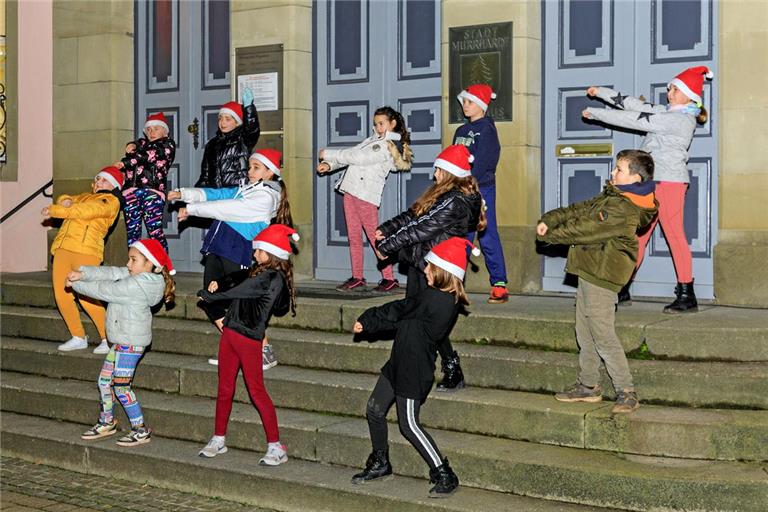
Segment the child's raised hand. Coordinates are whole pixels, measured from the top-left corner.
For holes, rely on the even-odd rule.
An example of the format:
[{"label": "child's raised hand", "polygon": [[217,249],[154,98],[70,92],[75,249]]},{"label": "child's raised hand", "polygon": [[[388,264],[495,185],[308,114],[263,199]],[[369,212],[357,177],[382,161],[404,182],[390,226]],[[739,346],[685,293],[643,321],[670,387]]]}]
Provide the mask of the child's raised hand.
[{"label": "child's raised hand", "polygon": [[587,90],[587,92],[586,92],[588,96],[592,97],[596,95],[598,91],[598,87],[594,86],[590,86]]},{"label": "child's raised hand", "polygon": [[179,222],[182,222],[186,220],[189,216],[187,208],[183,207],[184,208],[180,208],[177,214],[177,218]]},{"label": "child's raised hand", "polygon": [[353,332],[356,334],[359,334],[363,332],[364,329],[362,324],[358,321],[354,324],[353,328]]},{"label": "child's raised hand", "polygon": [[540,222],[537,226],[536,229],[537,235],[542,236],[546,235],[547,231],[548,231],[548,227],[544,222]]},{"label": "child's raised hand", "polygon": [[173,190],[169,192],[168,191],[167,198],[169,201],[172,201],[181,199],[181,192],[177,190]]},{"label": "child's raised hand", "polygon": [[133,153],[136,149],[136,145],[132,143],[130,143],[126,145],[125,149],[125,153]]},{"label": "child's raised hand", "polygon": [[317,165],[316,170],[319,174],[323,174],[330,171],[330,165],[326,162],[321,162],[321,163]]},{"label": "child's raised hand", "polygon": [[208,292],[213,293],[217,291],[219,286],[218,285],[217,281],[211,281],[209,284],[208,288]]},{"label": "child's raised hand", "polygon": [[246,87],[245,87],[243,91],[242,98],[243,105],[246,106],[250,105],[253,103],[254,97],[252,92],[250,88]]}]

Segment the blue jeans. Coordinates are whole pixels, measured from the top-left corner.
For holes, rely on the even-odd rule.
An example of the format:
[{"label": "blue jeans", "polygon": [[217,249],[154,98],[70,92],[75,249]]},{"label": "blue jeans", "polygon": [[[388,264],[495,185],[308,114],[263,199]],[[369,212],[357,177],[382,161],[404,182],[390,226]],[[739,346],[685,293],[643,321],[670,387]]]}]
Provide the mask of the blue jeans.
[{"label": "blue jeans", "polygon": [[[487,207],[486,211],[487,225],[486,229],[479,234],[478,241],[484,257],[486,266],[490,276],[489,280],[492,287],[497,283],[507,283],[507,276],[503,250],[498,231],[496,213],[496,185],[480,186],[480,191]],[[467,238],[470,242],[474,243],[476,232],[469,232]]]}]

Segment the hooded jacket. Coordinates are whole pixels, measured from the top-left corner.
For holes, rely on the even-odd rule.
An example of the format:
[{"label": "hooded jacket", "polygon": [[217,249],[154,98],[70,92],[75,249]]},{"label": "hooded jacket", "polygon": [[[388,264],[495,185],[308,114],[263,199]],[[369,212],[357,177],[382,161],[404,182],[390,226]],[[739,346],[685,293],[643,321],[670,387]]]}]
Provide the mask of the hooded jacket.
[{"label": "hooded jacket", "polygon": [[658,211],[658,204],[653,193],[655,183],[650,181],[617,187],[608,182],[600,194],[591,199],[547,212],[540,220],[548,226],[547,234],[536,237],[541,241],[552,244],[566,244],[571,246],[567,258],[566,271],[578,276],[595,285],[617,292],[628,282],[634,270],[638,257],[637,233],[649,225]]},{"label": "hooded jacket", "polygon": [[401,143],[399,134],[394,132],[387,132],[382,139],[375,135],[366,139],[355,147],[343,149],[324,149],[324,162],[329,164],[331,172],[344,166],[348,166],[335,186],[337,190],[375,205],[379,207],[388,174],[392,171],[408,171],[412,168],[413,154],[408,144]]},{"label": "hooded jacket", "polygon": [[473,122],[468,122],[457,129],[454,135],[453,144],[465,145],[473,156],[472,169],[472,175],[478,180],[478,185],[482,187],[495,185],[495,175],[500,155],[500,144],[496,127],[492,117],[485,116]]},{"label": "hooded jacket", "polygon": [[428,211],[417,217],[410,209],[384,223],[378,228],[386,237],[377,244],[377,249],[385,255],[398,254],[398,259],[422,269],[424,265],[423,258],[437,244],[453,236],[466,237],[469,232],[475,230],[479,220],[482,201],[481,194],[464,195],[460,190],[453,189],[439,197]]},{"label": "hooded jacket", "polygon": [[81,280],[72,283],[72,287],[77,293],[109,303],[106,310],[106,331],[109,342],[117,344],[146,347],[151,344],[152,334],[152,315],[151,308],[162,301],[166,282],[161,274],[146,272],[131,276],[126,267],[81,266],[80,270],[83,274]]},{"label": "hooded jacket", "polygon": [[260,133],[260,126],[256,107],[252,104],[243,107],[243,123],[226,134],[217,129],[216,135],[206,144],[201,165],[201,174],[194,187],[211,188],[236,187],[247,180],[248,162],[252,149],[258,141]]},{"label": "hooded jacket", "polygon": [[[59,196],[54,204],[49,207],[49,215],[54,218],[65,219],[52,244],[51,254],[55,254],[58,248],[81,254],[91,255],[103,259],[104,253],[104,239],[119,214],[120,206],[120,201],[113,191],[100,191],[95,193],[86,192],[74,196],[64,195]],[[71,207],[64,207],[61,203],[68,199],[72,201]]]},{"label": "hooded jacket", "polygon": [[213,293],[206,290],[201,290],[196,294],[206,302],[212,302],[220,300],[232,300],[223,322],[225,326],[253,340],[262,340],[272,315],[280,317],[285,315],[290,309],[290,296],[283,272],[272,269],[266,269],[252,277],[248,277],[250,270],[246,270],[230,274],[218,282],[219,286],[218,290]]}]

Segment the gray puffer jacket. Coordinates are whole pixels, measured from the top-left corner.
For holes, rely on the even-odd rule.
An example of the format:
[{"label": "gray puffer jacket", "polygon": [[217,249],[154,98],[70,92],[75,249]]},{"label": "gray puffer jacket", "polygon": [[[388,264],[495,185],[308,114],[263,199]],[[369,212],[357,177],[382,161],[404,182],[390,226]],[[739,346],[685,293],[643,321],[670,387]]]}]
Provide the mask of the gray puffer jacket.
[{"label": "gray puffer jacket", "polygon": [[107,302],[106,329],[109,342],[116,344],[147,347],[152,342],[152,314],[150,308],[162,300],[165,287],[163,275],[147,272],[136,275],[130,275],[126,267],[81,266],[79,270],[83,273],[82,279],[73,283],[73,289],[79,294]]},{"label": "gray puffer jacket", "polygon": [[688,184],[690,180],[687,164],[689,157],[688,149],[691,143],[696,125],[696,117],[685,108],[668,107],[647,103],[637,98],[624,95],[608,88],[598,87],[597,97],[620,110],[590,107],[586,109],[592,118],[614,126],[646,132],[641,145],[640,149],[651,154],[655,164],[654,181],[684,182]]}]

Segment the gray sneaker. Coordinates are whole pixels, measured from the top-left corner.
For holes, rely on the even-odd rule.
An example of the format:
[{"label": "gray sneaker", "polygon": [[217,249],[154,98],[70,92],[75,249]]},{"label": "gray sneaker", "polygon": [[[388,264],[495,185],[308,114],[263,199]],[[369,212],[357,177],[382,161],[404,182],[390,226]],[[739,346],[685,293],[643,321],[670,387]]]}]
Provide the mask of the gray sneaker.
[{"label": "gray sneaker", "polygon": [[219,440],[214,435],[204,448],[199,451],[199,456],[208,458],[212,458],[217,455],[226,453],[228,450],[223,439]]},{"label": "gray sneaker", "polygon": [[277,365],[278,363],[277,359],[271,344],[266,344],[263,348],[263,370],[265,371]]},{"label": "gray sneaker", "polygon": [[555,399],[562,402],[586,402],[593,403],[602,401],[602,391],[600,386],[598,385],[592,388],[585,386],[580,383],[576,383],[564,392],[558,393],[555,395]]},{"label": "gray sneaker", "polygon": [[630,413],[638,409],[640,405],[640,403],[636,393],[634,390],[623,390],[618,393],[616,402],[615,403],[611,410],[612,414],[621,414]]},{"label": "gray sneaker", "polygon": [[116,444],[120,446],[136,446],[150,442],[151,438],[151,430],[146,427],[139,427],[137,428],[132,428],[130,432],[117,440]]}]

